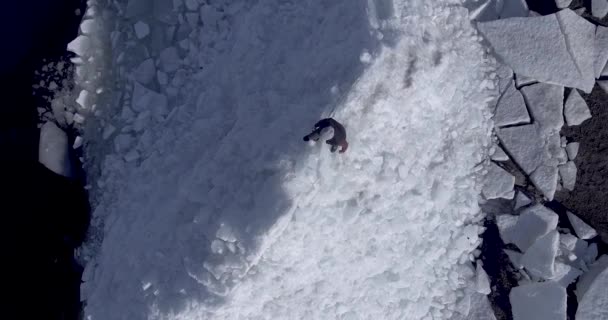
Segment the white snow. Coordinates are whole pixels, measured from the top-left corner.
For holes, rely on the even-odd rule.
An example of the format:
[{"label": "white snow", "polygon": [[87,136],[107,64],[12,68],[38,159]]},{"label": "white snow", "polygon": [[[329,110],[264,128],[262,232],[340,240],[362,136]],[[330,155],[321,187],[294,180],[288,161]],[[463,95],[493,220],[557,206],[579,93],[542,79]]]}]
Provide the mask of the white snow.
[{"label": "white snow", "polygon": [[519,217],[514,227],[510,230],[512,241],[518,248],[524,252],[538,239],[547,234],[556,228],[558,221],[558,216],[551,210],[539,204],[534,205],[534,206],[524,209]]},{"label": "white snow", "polygon": [[[97,143],[106,157],[90,165],[100,170],[92,194],[95,204],[92,230],[104,241],[94,247],[94,265],[81,297],[87,300],[84,318],[111,320],[208,319],[410,319],[449,318],[470,300],[476,272],[469,260],[480,242],[482,215],[477,204],[481,190],[481,172],[476,165],[486,159],[491,140],[490,102],[496,99],[496,81],[489,78],[495,67],[463,8],[450,1],[258,1],[215,1],[200,8],[201,22],[194,30],[173,11],[173,1],[130,1],[124,12],[129,17],[110,22],[112,31],[122,33],[112,50],[107,50],[111,71],[106,98],[97,105],[102,112],[88,135],[95,139],[109,124],[117,128],[105,140],[89,141],[92,149]],[[300,141],[316,121],[330,115],[345,125],[350,146],[345,154],[331,154],[324,142],[310,146]],[[166,85],[153,81],[142,85],[132,72],[149,57],[166,76]],[[141,41],[128,38],[134,22],[142,19],[150,24],[151,33]],[[365,65],[359,59],[366,49],[372,58]],[[167,37],[167,24],[175,27],[175,35]]]},{"label": "white snow", "polygon": [[595,77],[599,78],[602,74],[603,69],[607,66],[608,58],[608,28],[603,26],[597,26],[595,37],[595,44],[596,48],[595,55],[594,67],[595,71]]},{"label": "white snow", "polygon": [[559,246],[559,236],[557,231],[554,230],[539,238],[526,250],[521,259],[521,263],[528,273],[533,276],[543,279],[551,279],[555,277],[555,268],[554,264],[557,254]]},{"label": "white snow", "polygon": [[568,211],[567,214],[569,220],[577,236],[582,239],[590,239],[596,236],[597,234],[596,230],[590,226],[581,219],[572,213]]},{"label": "white snow", "polygon": [[497,129],[497,135],[505,149],[517,164],[523,169],[525,173],[531,174],[542,163],[544,154],[543,147],[544,143],[539,134],[538,128],[537,124],[533,124]]},{"label": "white snow", "polygon": [[569,7],[572,1],[573,0],[555,0],[556,6],[561,9]]},{"label": "white snow", "polygon": [[566,150],[569,160],[573,161],[576,157],[578,154],[580,143],[576,142],[571,142],[573,143],[568,143],[566,146]]},{"label": "white snow", "polygon": [[518,191],[515,197],[514,211],[515,210],[517,210],[530,204],[532,201],[526,194],[520,191]]},{"label": "white snow", "polygon": [[573,161],[568,161],[567,163],[559,166],[558,167],[563,187],[568,190],[573,191],[575,186],[577,174],[577,167]]},{"label": "white snow", "polygon": [[491,163],[488,168],[488,172],[486,174],[484,178],[484,185],[482,191],[483,196],[487,199],[503,198],[510,194],[514,187],[515,177],[494,163]]},{"label": "white snow", "polygon": [[494,117],[494,124],[499,127],[510,125],[528,123],[531,121],[523,98],[521,94],[512,83],[511,83],[501,97],[498,102]]},{"label": "white snow", "polygon": [[134,24],[134,28],[136,36],[138,39],[142,39],[149,35],[150,31],[149,25],[142,21],[138,21],[138,22]]},{"label": "white snow", "polygon": [[564,115],[568,126],[572,126],[579,125],[591,117],[590,111],[584,99],[580,95],[576,89],[572,89],[565,103],[564,110]]},{"label": "white snow", "polygon": [[68,138],[65,132],[52,122],[47,122],[41,127],[40,132],[38,158],[40,163],[50,170],[57,174],[68,177],[72,177],[72,170],[69,155],[69,151]]},{"label": "white snow", "polygon": [[549,201],[553,200],[554,195],[556,191],[558,180],[558,168],[553,166],[541,165],[530,175],[530,179],[536,188],[543,193],[543,194]]},{"label": "white snow", "polygon": [[478,260],[476,268],[476,285],[475,287],[477,292],[482,294],[487,295],[491,293],[490,282],[487,274],[482,265],[481,260]]},{"label": "white snow", "polygon": [[532,283],[519,286],[511,289],[509,296],[512,308],[513,316],[514,320],[566,320],[567,297],[565,288],[554,281],[540,283]]},{"label": "white snow", "polygon": [[608,14],[608,1],[606,0],[592,0],[591,3],[591,7],[592,15],[600,19],[604,17]]},{"label": "white snow", "polygon": [[[574,59],[569,52],[560,24],[555,14],[545,16],[524,18],[515,18],[477,23],[480,31],[490,43],[499,57],[518,75],[524,75],[543,82],[588,90],[587,83],[580,73]],[[551,52],[551,59],[547,59],[546,52]],[[564,39],[564,41],[556,41],[556,39]],[[535,30],[534,34],[528,30]]]},{"label": "white snow", "polygon": [[587,320],[608,319],[608,295],[606,295],[606,288],[608,285],[608,256],[604,255],[596,263],[587,274],[584,274],[579,281],[577,285],[577,296],[579,301],[576,316],[576,320]]},{"label": "white snow", "polygon": [[563,114],[563,94],[564,88],[560,86],[542,83],[538,83],[522,88],[521,92],[525,98],[531,114],[534,119],[540,126],[542,133],[559,132],[564,123]]}]

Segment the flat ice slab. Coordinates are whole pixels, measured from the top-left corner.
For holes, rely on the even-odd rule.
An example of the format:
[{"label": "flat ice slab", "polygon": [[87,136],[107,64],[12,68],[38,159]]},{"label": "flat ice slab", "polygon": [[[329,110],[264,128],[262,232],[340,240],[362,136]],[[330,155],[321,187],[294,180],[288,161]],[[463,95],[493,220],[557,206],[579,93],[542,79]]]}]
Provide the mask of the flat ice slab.
[{"label": "flat ice slab", "polygon": [[548,282],[527,284],[513,288],[509,294],[514,320],[565,320],[567,303],[566,289],[557,283],[549,280]]},{"label": "flat ice slab", "polygon": [[531,121],[522,95],[515,87],[511,81],[511,83],[501,97],[498,102],[494,117],[495,125],[499,127],[510,125],[528,123]]},{"label": "flat ice slab", "polygon": [[529,16],[529,10],[527,4],[525,0],[511,0],[507,1],[503,1],[502,9],[500,12],[500,18],[502,19],[514,17],[525,17]]},{"label": "flat ice slab", "polygon": [[72,177],[72,170],[69,155],[69,149],[68,138],[65,132],[54,124],[53,122],[46,122],[40,130],[39,149],[39,162],[49,169],[57,174],[68,177]]},{"label": "flat ice slab", "polygon": [[586,102],[581,96],[576,89],[572,89],[565,103],[564,110],[564,115],[568,126],[572,126],[579,125],[589,118],[591,118],[591,114]]},{"label": "flat ice slab", "polygon": [[524,209],[512,230],[513,243],[521,250],[524,252],[538,239],[556,228],[558,221],[558,215],[549,209],[539,204]]},{"label": "flat ice slab", "polygon": [[554,166],[541,165],[530,175],[530,179],[537,189],[541,191],[548,200],[553,200],[554,195],[556,191],[558,179],[558,168]]},{"label": "flat ice slab", "polygon": [[515,199],[514,210],[517,210],[532,203],[532,201],[527,195],[520,191],[516,193]]},{"label": "flat ice slab", "polygon": [[572,1],[573,0],[555,0],[556,6],[561,9],[569,7]]},{"label": "flat ice slab", "polygon": [[597,26],[595,37],[595,42],[596,46],[594,67],[595,71],[595,77],[598,78],[602,75],[602,72],[606,66],[608,61],[608,28],[603,26]]},{"label": "flat ice slab", "polygon": [[479,260],[476,267],[476,290],[477,292],[482,294],[487,295],[491,293],[490,282],[487,274],[482,265],[481,260]]},{"label": "flat ice slab", "polygon": [[[581,72],[570,52],[557,15],[553,14],[545,16],[522,18],[514,18],[478,23],[478,28],[492,46],[496,54],[517,74],[528,76],[542,82],[571,87],[576,87],[589,93],[592,88],[592,84]],[[571,29],[563,27],[564,31]],[[549,57],[546,52],[552,52]],[[575,31],[579,28],[570,28]],[[572,34],[572,38],[577,36]]]},{"label": "flat ice slab", "polygon": [[592,15],[600,19],[604,17],[608,14],[608,0],[592,0],[591,3]]},{"label": "flat ice slab", "polygon": [[567,214],[569,220],[577,236],[582,239],[590,239],[596,236],[597,234],[596,230],[590,226],[577,216],[572,213],[568,211]]},{"label": "flat ice slab", "polygon": [[566,189],[570,191],[574,189],[576,183],[577,171],[577,167],[573,161],[569,161],[566,163],[558,167],[562,182],[562,186]]},{"label": "flat ice slab", "polygon": [[[606,289],[608,286],[608,265],[607,256],[604,256],[594,264],[589,272],[582,276],[577,286],[577,294],[579,302],[576,314],[576,320],[591,320],[608,319],[608,296],[606,293]],[[585,290],[578,290],[581,284],[585,286]]]},{"label": "flat ice slab", "polygon": [[544,279],[552,279],[555,275],[555,269],[554,264],[559,246],[559,236],[557,231],[554,230],[536,240],[532,246],[526,250],[521,259],[521,263],[528,273],[536,277]]},{"label": "flat ice slab", "polygon": [[515,177],[494,163],[491,163],[489,166],[488,171],[484,178],[484,186],[482,190],[482,193],[486,199],[505,198],[510,194],[514,187]]},{"label": "flat ice slab", "polygon": [[491,155],[491,159],[495,161],[508,161],[509,159],[508,155],[505,152],[500,146],[495,146],[494,152]]},{"label": "flat ice slab", "polygon": [[496,216],[496,222],[501,238],[505,244],[514,243],[515,239],[517,235],[516,230],[517,221],[519,220],[519,216],[508,214],[504,214]]},{"label": "flat ice slab", "polygon": [[564,88],[561,86],[542,83],[538,83],[522,88],[521,92],[525,98],[531,114],[535,121],[538,122],[543,133],[559,132],[564,123],[563,114],[563,94]]},{"label": "flat ice slab", "polygon": [[530,174],[542,163],[544,151],[543,148],[544,141],[540,138],[537,125],[533,124],[531,125],[525,125],[506,128],[497,129],[497,135],[507,152],[512,156],[514,161],[522,168],[525,173]]},{"label": "flat ice slab", "polygon": [[566,150],[569,160],[574,160],[578,154],[580,143],[576,142],[571,142],[573,143],[568,143],[566,147]]}]

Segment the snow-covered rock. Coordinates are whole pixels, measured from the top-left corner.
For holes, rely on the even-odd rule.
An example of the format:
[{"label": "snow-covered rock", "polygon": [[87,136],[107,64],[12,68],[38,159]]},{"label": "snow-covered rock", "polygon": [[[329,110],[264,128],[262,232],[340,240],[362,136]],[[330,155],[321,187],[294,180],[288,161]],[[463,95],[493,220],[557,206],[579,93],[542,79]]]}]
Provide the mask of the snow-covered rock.
[{"label": "snow-covered rock", "polygon": [[552,279],[555,275],[554,263],[559,247],[559,236],[557,231],[554,230],[539,238],[526,250],[521,259],[521,263],[530,275],[544,279]]},{"label": "snow-covered rock", "polygon": [[491,163],[489,166],[488,171],[484,178],[484,185],[482,191],[483,196],[487,199],[503,198],[507,196],[513,189],[515,180],[514,176],[509,173],[494,163]]},{"label": "snow-covered rock", "polygon": [[532,283],[519,286],[512,289],[509,295],[512,308],[513,320],[566,320],[567,295],[564,287],[553,281],[539,283]]},{"label": "snow-covered rock", "polygon": [[538,239],[556,228],[558,221],[558,215],[549,209],[539,204],[537,204],[523,210],[514,227],[508,229],[513,243],[521,250],[524,252]]},{"label": "snow-covered rock", "polygon": [[584,99],[580,95],[576,89],[572,89],[565,103],[564,110],[564,115],[568,126],[572,126],[579,125],[591,117],[590,111]]},{"label": "snow-covered rock", "polygon": [[530,179],[537,189],[541,191],[548,200],[553,200],[554,195],[556,191],[558,179],[558,168],[554,166],[541,165],[530,175]]},{"label": "snow-covered rock", "polygon": [[477,292],[482,294],[487,295],[491,293],[490,283],[489,278],[482,265],[481,260],[478,260],[476,268],[476,284],[475,288]]},{"label": "snow-covered rock", "polygon": [[[581,74],[574,57],[570,53],[562,28],[566,30],[578,31],[578,28],[571,28],[569,25],[572,19],[566,15],[563,15],[561,25],[556,14],[546,16],[527,18],[514,18],[478,23],[478,28],[492,46],[495,52],[516,74],[530,77],[542,82],[581,89],[588,93],[591,89],[587,74]],[[572,35],[571,39],[580,36],[584,38],[579,41],[586,43],[587,36],[581,35]],[[551,52],[551,59],[547,59],[547,52]],[[587,50],[590,48],[586,47],[576,50]],[[529,30],[536,30],[530,33]],[[555,39],[564,39],[559,41]]]},{"label": "snow-covered rock", "polygon": [[603,69],[607,66],[608,58],[608,28],[603,26],[597,26],[595,34],[595,44],[596,48],[594,65],[595,75],[596,78],[599,78],[602,74]]},{"label": "snow-covered rock", "polygon": [[577,169],[576,164],[572,161],[568,161],[567,163],[559,166],[559,172],[561,179],[563,187],[571,192],[574,188],[576,183]]},{"label": "snow-covered rock", "polygon": [[526,194],[520,191],[518,191],[515,197],[514,210],[517,210],[530,204],[532,201]]},{"label": "snow-covered rock", "polygon": [[577,67],[582,80],[582,88],[586,93],[590,93],[593,88],[595,80],[595,70],[594,66],[595,62],[596,39],[595,41],[596,26],[569,9],[565,9],[556,13],[557,18],[566,41],[567,48]]},{"label": "snow-covered rock", "polygon": [[569,160],[573,161],[576,157],[578,154],[580,143],[576,142],[571,142],[573,143],[568,143],[566,146],[566,150]]},{"label": "snow-covered rock", "polygon": [[507,1],[503,1],[502,8],[499,15],[501,19],[504,19],[514,17],[529,17],[529,10],[527,4],[525,0],[509,0]]},{"label": "snow-covered rock", "polygon": [[582,276],[577,284],[577,292],[578,306],[576,314],[576,320],[589,320],[608,319],[608,296],[606,293],[606,289],[608,286],[608,256],[604,255],[591,267],[590,271]]},{"label": "snow-covered rock", "polygon": [[604,17],[608,14],[608,0],[592,0],[591,3],[591,7],[592,15],[600,19]]},{"label": "snow-covered rock", "polygon": [[149,25],[142,21],[138,21],[138,22],[134,24],[134,28],[136,36],[138,39],[142,39],[147,36],[149,35],[150,31]]},{"label": "snow-covered rock", "polygon": [[504,161],[508,161],[509,159],[508,155],[505,152],[500,146],[495,146],[494,152],[492,153],[490,157],[492,160],[501,162]]},{"label": "snow-covered rock", "polygon": [[52,122],[47,122],[41,127],[40,132],[38,158],[39,162],[49,169],[57,174],[68,177],[72,177],[72,165],[69,156],[69,149],[68,138],[65,132]]},{"label": "snow-covered rock", "polygon": [[570,222],[577,236],[582,239],[590,239],[596,236],[597,234],[596,230],[590,226],[581,219],[572,213],[567,210],[567,215]]},{"label": "snow-covered rock", "polygon": [[497,129],[497,135],[507,152],[512,156],[514,161],[522,168],[525,173],[530,174],[542,163],[544,152],[543,147],[544,141],[539,137],[538,126],[535,124]]},{"label": "snow-covered rock", "polygon": [[573,0],[555,0],[556,6],[560,9],[566,8],[569,7],[572,1]]},{"label": "snow-covered rock", "polygon": [[499,127],[510,125],[526,123],[530,123],[530,117],[523,98],[521,94],[512,83],[511,83],[498,101],[494,117],[495,125]]},{"label": "snow-covered rock", "polygon": [[526,101],[531,114],[534,119],[540,126],[542,133],[559,132],[564,123],[563,114],[563,94],[564,88],[560,86],[543,83],[538,83],[522,88],[521,91]]}]

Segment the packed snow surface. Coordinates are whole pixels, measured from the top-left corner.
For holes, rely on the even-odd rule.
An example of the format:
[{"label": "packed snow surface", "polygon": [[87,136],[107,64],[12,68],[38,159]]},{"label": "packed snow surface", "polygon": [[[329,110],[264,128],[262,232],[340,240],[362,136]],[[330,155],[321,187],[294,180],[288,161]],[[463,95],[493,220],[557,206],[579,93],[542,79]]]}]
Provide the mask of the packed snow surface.
[{"label": "packed snow surface", "polygon": [[[116,21],[113,48],[117,88],[108,91],[105,105],[100,98],[101,119],[113,129],[90,132],[87,147],[113,150],[102,161],[95,194],[94,227],[102,228],[103,242],[86,269],[82,286],[86,317],[96,320],[130,319],[447,319],[465,311],[475,282],[475,269],[469,260],[480,241],[478,201],[485,149],[491,144],[489,102],[496,99],[495,81],[489,77],[494,68],[469,20],[467,10],[451,1],[363,1],[341,0],[289,1],[215,1],[190,12],[201,1],[188,1],[188,13],[200,15],[200,20],[178,17],[160,1],[131,0],[126,7],[106,7],[130,18]],[[345,154],[331,154],[326,143],[306,144],[301,140],[317,120],[330,115],[346,126],[350,147]],[[135,21],[147,21],[151,34],[138,41],[132,27]],[[180,1],[174,1],[178,10],[185,10]]]}]

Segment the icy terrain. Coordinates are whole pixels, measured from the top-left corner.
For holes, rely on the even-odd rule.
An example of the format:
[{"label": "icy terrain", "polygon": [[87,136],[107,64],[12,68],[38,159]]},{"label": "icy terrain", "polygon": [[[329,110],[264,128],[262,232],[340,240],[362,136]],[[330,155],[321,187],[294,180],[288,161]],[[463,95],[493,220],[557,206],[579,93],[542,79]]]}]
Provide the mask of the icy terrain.
[{"label": "icy terrain", "polygon": [[[87,319],[444,319],[459,316],[467,318],[471,296],[476,290],[472,251],[480,244],[478,222],[482,217],[478,204],[484,155],[490,141],[489,103],[496,98],[494,66],[459,1],[390,0],[238,1],[133,1],[92,5],[97,24],[107,27],[90,35],[103,45],[86,54],[99,56],[83,65],[98,65],[107,60],[111,70],[99,95],[84,99],[83,108],[94,109],[87,121],[87,166],[95,179],[93,235],[82,288]],[[330,115],[345,125],[350,146],[345,154],[330,154],[327,144],[308,145],[301,140],[317,120]]]}]

